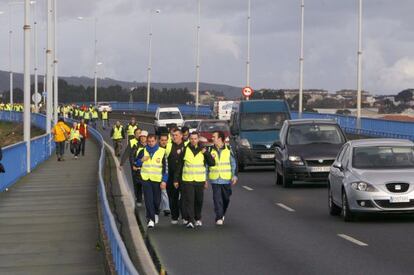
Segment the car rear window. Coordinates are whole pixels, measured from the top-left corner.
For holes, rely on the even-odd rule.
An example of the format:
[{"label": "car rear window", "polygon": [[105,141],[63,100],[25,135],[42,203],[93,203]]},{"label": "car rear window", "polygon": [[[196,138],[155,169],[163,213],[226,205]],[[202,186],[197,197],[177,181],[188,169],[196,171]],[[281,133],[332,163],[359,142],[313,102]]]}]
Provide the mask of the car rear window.
[{"label": "car rear window", "polygon": [[287,142],[290,145],[302,145],[323,143],[330,144],[341,144],[345,143],[345,139],[338,125],[322,124],[304,124],[302,125],[293,125],[289,127]]},{"label": "car rear window", "polygon": [[202,122],[200,125],[199,131],[202,132],[209,132],[220,131],[229,132],[230,130],[227,122]]}]

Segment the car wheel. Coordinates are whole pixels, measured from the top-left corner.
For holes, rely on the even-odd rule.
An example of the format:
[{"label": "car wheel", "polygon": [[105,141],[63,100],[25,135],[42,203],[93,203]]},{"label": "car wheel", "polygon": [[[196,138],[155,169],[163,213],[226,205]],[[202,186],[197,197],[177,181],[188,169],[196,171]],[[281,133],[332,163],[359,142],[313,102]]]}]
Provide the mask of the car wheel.
[{"label": "car wheel", "polygon": [[343,190],[342,197],[342,208],[341,215],[344,221],[346,222],[350,222],[354,220],[354,214],[349,208],[349,204],[345,190]]},{"label": "car wheel", "polygon": [[332,191],[330,187],[330,185],[328,182],[328,201],[329,211],[330,215],[335,216],[337,216],[341,214],[341,208],[336,205],[333,200]]}]

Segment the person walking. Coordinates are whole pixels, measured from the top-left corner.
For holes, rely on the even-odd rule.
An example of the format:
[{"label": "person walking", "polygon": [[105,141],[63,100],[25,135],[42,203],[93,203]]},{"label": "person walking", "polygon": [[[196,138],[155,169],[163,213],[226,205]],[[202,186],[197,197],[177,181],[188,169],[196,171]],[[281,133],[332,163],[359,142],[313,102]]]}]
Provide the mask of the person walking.
[{"label": "person walking", "polygon": [[182,159],[179,163],[179,173],[177,173],[174,184],[176,188],[179,186],[180,175],[182,182],[181,186],[182,188],[183,218],[187,221],[187,228],[202,227],[202,222],[201,217],[204,194],[204,189],[208,189],[207,174],[206,166],[214,166],[215,162],[207,148],[203,147],[199,143],[199,135],[197,132],[193,132],[190,136],[190,142],[183,152]]},{"label": "person walking", "polygon": [[[185,146],[183,142],[183,137],[182,133],[179,129],[175,128],[172,134],[172,142],[167,144],[166,152],[168,159],[168,167],[169,175],[167,183],[167,193],[168,195],[171,214],[171,224],[178,225],[178,220],[180,216],[181,208],[180,194],[181,186],[181,182],[182,182],[180,178],[176,176],[180,168],[179,163],[181,160],[184,152]],[[176,187],[174,184],[174,181],[176,177],[178,178],[179,182]]]},{"label": "person walking", "polygon": [[91,117],[92,115],[90,109],[85,109],[83,118],[84,118],[86,124],[89,125],[90,120],[91,122]]},{"label": "person walking", "polygon": [[233,152],[229,146],[225,144],[225,134],[221,131],[217,131],[213,133],[212,139],[214,143],[214,146],[210,148],[210,152],[215,161],[215,165],[209,167],[209,183],[212,185],[215,216],[216,225],[223,225],[226,213],[229,206],[230,200],[232,193],[232,185],[236,184],[238,180],[237,173],[237,163]]},{"label": "person walking", "polygon": [[142,205],[143,189],[142,184],[143,186],[143,181],[141,175],[141,169],[142,163],[140,162],[136,163],[136,158],[145,147],[147,144],[148,131],[143,130],[140,135],[138,148],[134,157],[134,163],[132,167],[132,168],[134,172],[133,176],[137,179],[135,179],[134,190],[136,201],[136,207],[141,207]]},{"label": "person walking", "polygon": [[91,112],[92,122],[93,129],[94,128],[96,129],[98,118],[99,120],[99,115],[97,109],[95,108],[93,108]]},{"label": "person walking", "polygon": [[117,121],[113,128],[112,128],[110,136],[113,141],[113,145],[115,152],[116,156],[120,157],[120,153],[122,149],[122,140],[125,139],[125,135],[123,126],[121,125],[120,121]]},{"label": "person walking", "polygon": [[89,137],[88,125],[86,124],[84,119],[81,119],[81,121],[78,125],[79,132],[81,137],[79,149],[83,157],[85,155],[86,141]]},{"label": "person walking", "polygon": [[[164,216],[169,216],[171,212],[169,203],[169,199],[168,194],[166,189],[163,189],[161,193],[161,203],[160,208],[162,212],[163,210]],[[160,135],[159,142],[159,146],[167,150],[167,146],[169,142],[169,133],[163,133]],[[168,153],[167,156],[168,158]]]},{"label": "person walking", "polygon": [[131,119],[128,125],[125,127],[127,132],[128,140],[134,138],[134,134],[135,130],[139,127],[138,126],[136,122],[136,119],[135,118],[131,118]]},{"label": "person walking", "polygon": [[63,118],[59,118],[57,124],[53,127],[52,131],[53,137],[54,135],[54,140],[56,144],[56,149],[57,161],[64,161],[63,155],[64,157],[65,144],[66,140],[68,140],[70,132],[70,128],[64,123],[64,119]]},{"label": "person walking", "polygon": [[72,154],[73,154],[75,159],[77,159],[80,152],[81,136],[77,122],[75,122],[74,121],[73,126],[70,131],[70,139],[69,137],[70,145],[70,150]]},{"label": "person walking", "polygon": [[109,117],[108,112],[107,110],[103,110],[101,113],[102,125],[103,130],[106,130],[106,127],[110,127],[109,121]]},{"label": "person walking", "polygon": [[143,182],[144,197],[146,208],[146,216],[148,223],[148,228],[154,228],[155,224],[157,224],[159,220],[159,210],[161,198],[161,189],[166,189],[166,182],[168,178],[168,168],[167,159],[165,153],[165,149],[160,147],[157,143],[157,136],[150,134],[147,139],[147,144],[143,150],[138,155],[136,164],[141,167],[141,175]]}]

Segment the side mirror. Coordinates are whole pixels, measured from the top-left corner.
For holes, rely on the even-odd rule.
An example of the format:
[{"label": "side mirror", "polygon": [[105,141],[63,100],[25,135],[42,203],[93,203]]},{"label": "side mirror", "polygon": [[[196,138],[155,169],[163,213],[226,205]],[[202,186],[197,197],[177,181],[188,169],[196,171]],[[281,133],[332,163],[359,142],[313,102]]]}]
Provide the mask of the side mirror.
[{"label": "side mirror", "polygon": [[339,169],[341,171],[345,170],[344,169],[342,165],[343,164],[339,162],[335,162],[333,165],[333,167]]},{"label": "side mirror", "polygon": [[158,120],[158,118],[156,117],[154,117],[154,120]]},{"label": "side mirror", "polygon": [[231,128],[231,134],[234,136],[238,135],[238,131],[234,128]]},{"label": "side mirror", "polygon": [[274,147],[277,147],[282,148],[282,143],[279,141],[275,141],[273,144]]}]

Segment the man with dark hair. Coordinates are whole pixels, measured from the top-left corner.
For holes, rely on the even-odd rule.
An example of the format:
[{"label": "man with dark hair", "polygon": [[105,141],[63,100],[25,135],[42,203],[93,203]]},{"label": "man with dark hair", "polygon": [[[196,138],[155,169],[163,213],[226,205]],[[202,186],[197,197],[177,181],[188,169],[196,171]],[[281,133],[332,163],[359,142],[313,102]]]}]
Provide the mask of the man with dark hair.
[{"label": "man with dark hair", "polygon": [[117,121],[113,128],[112,128],[110,136],[113,141],[113,145],[116,156],[120,157],[120,153],[122,149],[122,141],[125,137],[125,134],[123,126],[122,126],[120,121]]},{"label": "man with dark hair", "polygon": [[190,136],[189,129],[188,127],[182,127],[181,132],[182,130],[183,137],[183,141],[186,147],[190,142],[189,139]]},{"label": "man with dark hair", "polygon": [[125,128],[127,133],[128,140],[133,139],[134,139],[134,133],[137,128],[138,128],[138,123],[137,125],[136,120],[133,116],[133,119],[132,117],[129,123]]},{"label": "man with dark hair", "polygon": [[52,132],[56,146],[57,161],[64,161],[63,154],[64,156],[65,145],[65,141],[69,139],[70,132],[70,128],[65,124],[64,119],[60,117],[57,124],[53,127]]},{"label": "man with dark hair", "polygon": [[213,194],[214,208],[216,217],[215,220],[217,225],[221,226],[224,222],[226,212],[230,202],[230,197],[232,194],[232,185],[236,184],[238,180],[237,175],[237,162],[234,156],[234,154],[230,147],[225,144],[225,134],[221,131],[217,131],[213,133],[212,139],[215,145],[210,150],[211,155],[215,160],[215,165],[209,167],[209,174],[208,178],[213,190]]},{"label": "man with dark hair", "polygon": [[190,144],[185,148],[177,167],[177,173],[175,173],[174,186],[178,189],[181,180],[183,211],[183,219],[188,220],[187,228],[194,228],[194,226],[198,227],[202,226],[201,216],[204,194],[204,189],[208,189],[208,184],[206,176],[207,172],[206,166],[215,166],[215,161],[208,150],[199,144],[199,135],[197,132],[193,132],[190,136]]},{"label": "man with dark hair", "polygon": [[157,137],[152,134],[147,137],[147,144],[143,150],[141,150],[136,159],[136,166],[141,167],[141,177],[143,181],[143,187],[146,210],[147,224],[148,228],[154,228],[159,220],[159,210],[161,198],[161,189],[166,189],[166,182],[168,178],[168,165],[165,153],[165,149],[160,147],[157,143]]}]

